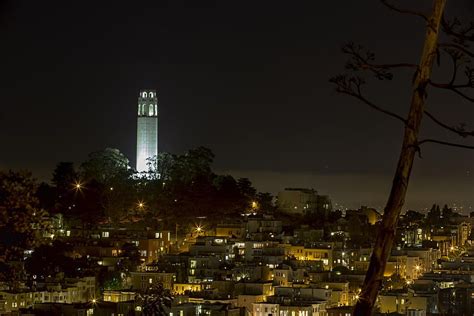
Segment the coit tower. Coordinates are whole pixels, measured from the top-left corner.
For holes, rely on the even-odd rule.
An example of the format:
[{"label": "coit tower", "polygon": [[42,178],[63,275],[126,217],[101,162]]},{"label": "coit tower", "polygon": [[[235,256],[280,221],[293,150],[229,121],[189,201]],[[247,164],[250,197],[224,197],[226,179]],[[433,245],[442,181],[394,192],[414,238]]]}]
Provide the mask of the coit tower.
[{"label": "coit tower", "polygon": [[136,168],[137,172],[148,171],[147,159],[158,154],[158,102],[157,95],[155,90],[141,90],[138,99],[137,135],[137,145]]}]

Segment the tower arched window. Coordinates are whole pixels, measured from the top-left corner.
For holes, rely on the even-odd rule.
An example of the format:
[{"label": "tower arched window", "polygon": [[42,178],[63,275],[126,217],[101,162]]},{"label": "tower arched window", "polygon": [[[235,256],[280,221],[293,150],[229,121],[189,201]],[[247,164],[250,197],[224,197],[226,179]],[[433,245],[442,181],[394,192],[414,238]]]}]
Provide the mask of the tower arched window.
[{"label": "tower arched window", "polygon": [[147,96],[147,92],[143,92],[143,98],[146,98]]},{"label": "tower arched window", "polygon": [[150,104],[149,107],[149,116],[153,116],[154,114],[154,108],[152,104]]},{"label": "tower arched window", "polygon": [[150,98],[153,98],[154,95],[153,92],[150,92],[149,95]]}]

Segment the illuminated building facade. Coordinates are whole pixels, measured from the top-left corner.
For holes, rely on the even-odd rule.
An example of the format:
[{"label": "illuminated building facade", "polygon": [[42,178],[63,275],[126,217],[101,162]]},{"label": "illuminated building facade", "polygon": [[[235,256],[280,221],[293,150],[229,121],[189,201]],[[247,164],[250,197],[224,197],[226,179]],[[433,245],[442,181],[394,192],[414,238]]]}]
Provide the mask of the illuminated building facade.
[{"label": "illuminated building facade", "polygon": [[141,90],[138,99],[137,137],[137,149],[136,170],[140,172],[148,170],[147,159],[158,154],[158,105],[156,90]]}]

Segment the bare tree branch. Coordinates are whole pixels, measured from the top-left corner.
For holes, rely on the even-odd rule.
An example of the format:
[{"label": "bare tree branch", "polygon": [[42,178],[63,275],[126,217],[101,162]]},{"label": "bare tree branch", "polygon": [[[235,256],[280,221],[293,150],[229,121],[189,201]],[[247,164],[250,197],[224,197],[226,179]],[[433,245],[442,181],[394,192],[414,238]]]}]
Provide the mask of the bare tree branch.
[{"label": "bare tree branch", "polygon": [[452,55],[454,66],[454,71],[453,76],[449,83],[437,83],[430,80],[429,84],[434,87],[453,91],[465,99],[469,101],[474,103],[474,97],[469,96],[464,92],[459,89],[474,88],[474,68],[466,67],[464,73],[466,77],[465,83],[461,84],[455,84],[458,66],[457,65],[457,60],[456,55]]},{"label": "bare tree branch", "polygon": [[474,21],[470,22],[469,25],[463,25],[459,19],[455,18],[449,22],[444,16],[442,20],[442,28],[445,33],[453,38],[456,43],[467,48],[468,46],[467,42],[474,42]]},{"label": "bare tree branch", "polygon": [[469,101],[474,103],[474,97],[471,97],[462,92],[457,89],[452,89],[452,91],[456,93],[465,99]]},{"label": "bare tree branch", "polygon": [[362,47],[361,45],[357,45],[351,42],[343,46],[342,52],[350,56],[350,58],[346,64],[346,69],[353,71],[367,70],[372,72],[378,80],[390,80],[393,78],[393,74],[388,70],[394,68],[411,68],[418,69],[418,65],[409,63],[383,64],[375,64],[375,54],[371,51]]},{"label": "bare tree branch", "polygon": [[337,92],[351,96],[363,102],[375,110],[397,119],[401,121],[406,125],[406,119],[399,115],[383,108],[373,103],[364,97],[361,91],[361,86],[366,83],[362,78],[358,77],[348,77],[345,75],[340,75],[330,79],[330,83],[331,82],[337,85],[336,90]]},{"label": "bare tree branch", "polygon": [[448,146],[461,148],[468,149],[474,149],[474,146],[466,145],[462,144],[454,143],[443,141],[432,139],[425,139],[418,142],[418,146],[419,146],[425,143],[434,143],[443,145]]},{"label": "bare tree branch", "polygon": [[442,84],[436,83],[430,81],[429,84],[433,86],[438,88],[450,90],[456,93],[465,99],[469,101],[474,103],[474,97],[471,97],[458,89],[461,88],[466,88],[471,86],[462,85],[458,86],[446,84]]},{"label": "bare tree branch", "polygon": [[466,131],[464,125],[460,125],[459,127],[453,127],[444,123],[438,119],[436,117],[426,110],[424,110],[424,113],[434,122],[440,126],[462,137],[474,136],[474,131]]},{"label": "bare tree branch", "polygon": [[392,4],[388,3],[388,1],[386,0],[381,0],[381,3],[392,10],[397,12],[399,13],[412,15],[417,16],[423,18],[426,22],[430,22],[428,18],[424,13],[416,11],[411,10],[403,9],[397,7]]},{"label": "bare tree branch", "polygon": [[474,52],[473,52],[469,50],[465,47],[454,43],[441,43],[437,45],[440,47],[444,47],[449,48],[456,49],[462,52],[466,55],[474,58]]}]

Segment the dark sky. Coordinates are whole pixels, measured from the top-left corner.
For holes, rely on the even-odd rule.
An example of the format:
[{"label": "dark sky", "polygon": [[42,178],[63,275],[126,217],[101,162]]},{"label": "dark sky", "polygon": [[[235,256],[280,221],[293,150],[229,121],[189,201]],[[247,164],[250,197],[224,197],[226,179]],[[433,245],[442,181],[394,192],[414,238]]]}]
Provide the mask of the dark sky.
[{"label": "dark sky", "polygon": [[[377,113],[347,97],[337,95],[328,81],[329,77],[342,71],[345,59],[340,52],[341,44],[354,40],[373,49],[382,62],[417,62],[424,33],[424,24],[416,18],[394,14],[374,0],[288,1],[85,1],[1,1],[0,28],[0,168],[31,169],[39,179],[46,179],[58,161],[82,161],[89,152],[108,147],[120,148],[134,164],[137,96],[140,88],[153,88],[159,92],[159,150],[179,153],[202,144],[216,153],[215,170],[251,178],[260,190],[275,192],[287,186],[312,187],[332,197],[335,202],[351,207],[365,204],[380,207],[385,201],[401,143],[402,129],[398,122]],[[467,209],[474,204],[473,151],[427,145],[423,150],[423,159],[417,159],[406,207],[423,208],[435,202],[462,205]],[[409,105],[410,75],[403,71],[392,82],[372,85],[369,89],[371,99],[399,113],[405,114]],[[462,101],[449,93],[432,91],[428,106],[451,123],[474,121],[474,105]],[[474,15],[472,1],[452,0],[447,13]],[[457,140],[425,120],[422,134],[447,140]],[[442,68],[437,77],[442,78],[446,71]]]}]

